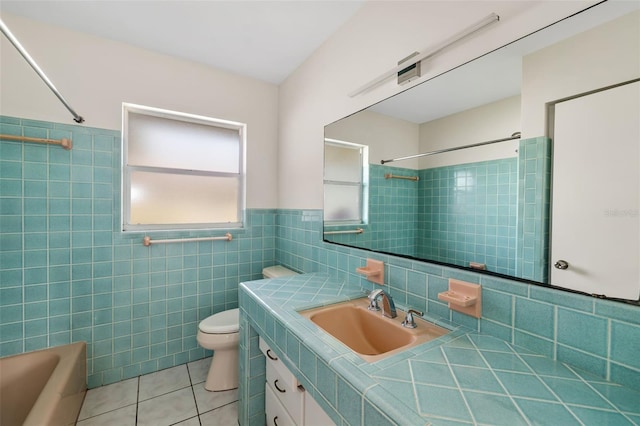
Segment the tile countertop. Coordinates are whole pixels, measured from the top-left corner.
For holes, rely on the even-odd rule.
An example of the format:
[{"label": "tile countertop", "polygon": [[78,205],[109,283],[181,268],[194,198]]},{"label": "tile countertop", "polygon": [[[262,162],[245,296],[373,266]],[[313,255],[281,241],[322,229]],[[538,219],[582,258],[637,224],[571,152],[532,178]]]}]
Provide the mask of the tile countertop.
[{"label": "tile countertop", "polygon": [[[277,350],[291,370],[300,374],[299,378],[317,400],[322,395],[321,405],[330,404],[347,424],[385,424],[416,425],[420,424],[561,425],[640,425],[640,393],[487,335],[483,335],[425,314],[425,319],[451,330],[449,334],[374,363],[367,363],[296,311],[364,296],[362,289],[347,286],[324,274],[305,274],[297,276],[241,283],[240,306],[250,323],[263,338]],[[326,366],[338,376],[337,385],[323,386],[320,365]],[[363,400],[346,404],[346,400],[354,395]],[[352,392],[341,392],[341,386]]]}]

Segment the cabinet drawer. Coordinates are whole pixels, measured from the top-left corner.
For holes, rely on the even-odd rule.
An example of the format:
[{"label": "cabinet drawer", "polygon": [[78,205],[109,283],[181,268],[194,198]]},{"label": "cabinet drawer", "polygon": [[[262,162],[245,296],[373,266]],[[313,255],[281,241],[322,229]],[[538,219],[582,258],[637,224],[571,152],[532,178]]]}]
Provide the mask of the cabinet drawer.
[{"label": "cabinet drawer", "polygon": [[296,423],[291,418],[271,389],[268,383],[265,387],[265,402],[266,424],[269,426],[296,426]]},{"label": "cabinet drawer", "polygon": [[259,341],[259,345],[260,349],[266,357],[266,365],[268,370],[270,367],[276,369],[281,377],[280,376],[280,381],[286,382],[289,386],[293,388],[297,388],[299,384],[298,380],[295,377],[288,369],[277,354],[272,350],[264,340],[260,337]]},{"label": "cabinet drawer", "polygon": [[[302,425],[304,402],[304,390],[303,390],[297,386],[292,386],[290,380],[283,378],[279,371],[268,364],[266,370],[267,387],[269,387],[273,393],[286,409],[294,422]],[[291,372],[287,373],[291,376]]]}]

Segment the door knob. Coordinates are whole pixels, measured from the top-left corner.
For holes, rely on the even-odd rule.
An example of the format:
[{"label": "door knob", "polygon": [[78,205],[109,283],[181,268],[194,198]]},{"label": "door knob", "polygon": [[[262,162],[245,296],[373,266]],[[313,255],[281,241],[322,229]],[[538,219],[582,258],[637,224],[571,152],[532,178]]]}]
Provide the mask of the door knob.
[{"label": "door knob", "polygon": [[568,269],[569,265],[568,262],[567,262],[563,260],[557,260],[559,261],[555,262],[554,267],[561,270],[565,270]]}]

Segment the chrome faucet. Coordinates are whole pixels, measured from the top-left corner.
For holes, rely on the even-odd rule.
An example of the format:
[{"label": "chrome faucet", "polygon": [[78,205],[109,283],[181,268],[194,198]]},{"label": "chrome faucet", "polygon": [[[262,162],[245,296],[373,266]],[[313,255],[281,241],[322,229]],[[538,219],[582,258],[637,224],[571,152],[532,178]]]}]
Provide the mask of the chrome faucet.
[{"label": "chrome faucet", "polygon": [[406,328],[416,328],[417,326],[414,319],[414,314],[421,316],[424,316],[423,312],[412,309],[409,309],[404,320],[403,321],[401,325]]},{"label": "chrome faucet", "polygon": [[[370,303],[368,309],[371,310],[381,310],[382,315],[389,318],[393,318],[397,317],[395,306],[393,299],[390,294],[388,294],[382,289],[376,289],[371,292],[368,297]],[[381,296],[382,300],[382,306],[381,309],[378,305],[378,300]]]}]

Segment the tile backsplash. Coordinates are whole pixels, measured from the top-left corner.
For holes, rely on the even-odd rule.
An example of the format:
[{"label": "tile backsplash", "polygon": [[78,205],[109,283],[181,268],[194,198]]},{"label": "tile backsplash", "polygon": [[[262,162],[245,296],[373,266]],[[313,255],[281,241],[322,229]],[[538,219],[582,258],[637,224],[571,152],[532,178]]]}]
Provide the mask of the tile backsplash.
[{"label": "tile backsplash", "polygon": [[[278,262],[305,272],[326,272],[355,285],[371,290],[374,286],[355,272],[356,268],[365,265],[367,257],[385,261],[385,286],[399,305],[429,312],[483,333],[491,335],[590,372],[595,375],[640,390],[640,357],[633,355],[640,353],[640,306],[609,301],[545,287],[417,261],[372,253],[362,250],[320,242],[322,229],[322,211],[278,210],[277,222],[276,257]],[[437,299],[437,294],[448,289],[448,278],[455,278],[482,285],[483,318],[477,319],[449,310],[446,304]]]},{"label": "tile backsplash", "polygon": [[[88,341],[90,387],[94,387],[205,357],[206,353],[196,343],[197,322],[212,313],[238,306],[238,283],[259,278],[263,267],[278,263],[302,272],[326,272],[369,290],[373,286],[354,271],[370,256],[386,262],[385,285],[400,305],[423,310],[500,338],[640,390],[640,307],[411,260],[323,243],[321,210],[247,209],[245,229],[233,231],[234,241],[182,243],[143,247],[142,234],[126,235],[120,232],[120,132],[0,116],[0,133],[36,137],[73,138],[74,149],[67,152],[60,147],[0,141],[0,357],[80,340]],[[447,288],[448,278],[457,278],[483,285],[483,316],[479,320],[451,311],[436,296]],[[168,234],[154,233],[153,237],[164,238]]]}]

